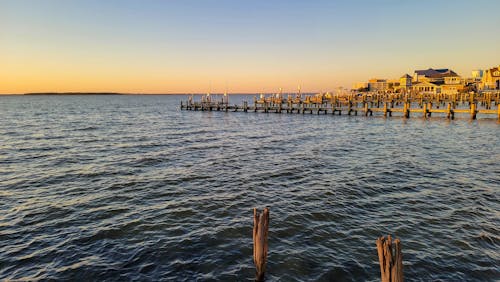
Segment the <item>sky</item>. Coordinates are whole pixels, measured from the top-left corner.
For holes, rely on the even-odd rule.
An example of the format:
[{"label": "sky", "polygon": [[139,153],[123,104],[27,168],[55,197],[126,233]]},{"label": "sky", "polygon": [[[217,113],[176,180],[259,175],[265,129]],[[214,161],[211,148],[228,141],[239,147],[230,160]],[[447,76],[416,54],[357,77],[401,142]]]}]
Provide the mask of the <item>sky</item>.
[{"label": "sky", "polygon": [[421,0],[417,1],[375,0],[316,0],[166,0],[162,1],[152,0],[135,1],[117,0],[0,0],[0,94],[16,94],[30,92],[111,92],[134,93],[245,93],[276,92],[280,87],[286,92],[295,92],[299,84],[303,92],[330,91],[339,87],[351,87],[354,82],[365,81],[371,78],[397,78],[416,69],[437,68],[450,68],[464,77],[469,77],[472,69],[484,69],[500,65],[500,0]]}]

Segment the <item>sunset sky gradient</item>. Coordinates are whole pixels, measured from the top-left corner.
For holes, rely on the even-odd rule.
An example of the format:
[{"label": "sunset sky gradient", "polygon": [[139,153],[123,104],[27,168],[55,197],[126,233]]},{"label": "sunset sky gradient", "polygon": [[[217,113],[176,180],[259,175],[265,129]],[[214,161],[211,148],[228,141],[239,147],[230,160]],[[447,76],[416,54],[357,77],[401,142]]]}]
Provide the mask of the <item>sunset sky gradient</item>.
[{"label": "sunset sky gradient", "polygon": [[303,91],[328,91],[340,86],[351,87],[352,83],[374,77],[395,78],[422,68],[451,68],[461,75],[468,77],[472,69],[493,67],[500,64],[500,1],[487,0],[359,1],[354,0],[336,1],[285,1],[183,0],[176,1],[66,0],[0,0],[0,94],[34,92],[97,92],[101,91],[135,93],[197,93],[229,91],[235,93],[273,92],[281,87],[286,91],[295,91],[300,84]]}]

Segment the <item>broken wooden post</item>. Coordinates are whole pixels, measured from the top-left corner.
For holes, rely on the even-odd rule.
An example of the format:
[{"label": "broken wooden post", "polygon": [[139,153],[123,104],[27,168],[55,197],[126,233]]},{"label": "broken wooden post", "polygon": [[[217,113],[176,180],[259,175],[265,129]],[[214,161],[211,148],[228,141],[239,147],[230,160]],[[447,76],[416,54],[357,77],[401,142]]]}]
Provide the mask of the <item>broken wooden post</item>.
[{"label": "broken wooden post", "polygon": [[403,271],[402,256],[400,240],[395,238],[394,243],[395,250],[393,254],[392,249],[392,240],[389,234],[386,239],[383,237],[378,238],[376,242],[380,266],[381,274],[381,282],[403,282]]},{"label": "broken wooden post", "polygon": [[262,213],[257,212],[257,208],[254,208],[254,217],[253,240],[254,245],[253,252],[253,256],[254,262],[256,269],[256,281],[264,281],[265,272],[267,260],[268,246],[268,240],[269,218],[269,208],[264,208]]}]

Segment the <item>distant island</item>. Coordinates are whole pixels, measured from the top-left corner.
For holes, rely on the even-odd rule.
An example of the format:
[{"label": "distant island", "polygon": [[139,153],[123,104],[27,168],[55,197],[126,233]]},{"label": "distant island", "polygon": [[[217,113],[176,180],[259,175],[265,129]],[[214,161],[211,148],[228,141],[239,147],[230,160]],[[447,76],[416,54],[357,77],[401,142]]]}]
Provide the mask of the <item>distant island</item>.
[{"label": "distant island", "polygon": [[39,92],[35,93],[25,93],[22,95],[126,95],[122,93],[104,92],[43,92],[37,93]]}]

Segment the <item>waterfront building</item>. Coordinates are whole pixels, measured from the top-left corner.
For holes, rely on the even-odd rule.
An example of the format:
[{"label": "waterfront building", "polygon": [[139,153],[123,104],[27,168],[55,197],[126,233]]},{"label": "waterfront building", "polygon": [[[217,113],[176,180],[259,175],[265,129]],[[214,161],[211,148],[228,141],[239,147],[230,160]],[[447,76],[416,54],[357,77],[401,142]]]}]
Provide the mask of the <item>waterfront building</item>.
[{"label": "waterfront building", "polygon": [[441,93],[446,94],[457,94],[464,91],[465,85],[465,80],[463,79],[459,76],[455,74],[455,75],[444,77],[444,84],[441,85]]},{"label": "waterfront building", "polygon": [[471,73],[471,77],[475,80],[476,80],[480,81],[483,76],[483,70],[479,69],[475,70],[474,69]]},{"label": "waterfront building", "polygon": [[406,92],[411,89],[412,83],[412,79],[413,79],[410,75],[406,74],[402,76],[401,76],[399,80],[399,87],[400,91]]},{"label": "waterfront building", "polygon": [[471,77],[466,79],[465,80],[465,88],[467,88],[467,91],[477,91],[480,87],[481,81],[484,73],[483,70],[479,69],[475,70],[474,69],[471,73]]},{"label": "waterfront building", "polygon": [[395,92],[399,92],[400,84],[400,80],[398,79],[389,79],[391,80],[387,80],[387,88],[386,92],[391,92],[391,93]]},{"label": "waterfront building", "polygon": [[500,64],[499,66],[495,67],[485,70],[481,80],[480,87],[478,87],[482,90],[500,90]]},{"label": "waterfront building", "polygon": [[[440,93],[449,94],[456,94],[464,91],[465,87],[465,80],[452,70],[447,68],[443,69],[434,69],[430,68],[426,70],[416,70],[414,77],[413,82],[416,86],[411,89],[421,92],[432,93],[436,94]],[[424,82],[429,84],[421,84]]]},{"label": "waterfront building", "polygon": [[352,88],[353,90],[362,91],[368,91],[369,87],[367,82],[358,82],[353,84],[353,88]]},{"label": "waterfront building", "polygon": [[444,78],[447,77],[451,77],[458,76],[455,72],[449,69],[434,69],[430,68],[426,70],[415,70],[413,78],[413,82],[419,82],[444,83]]},{"label": "waterfront building", "polygon": [[421,81],[419,82],[413,82],[411,88],[412,90],[416,92],[423,93],[437,94],[441,93],[441,89],[440,84],[442,83],[434,83],[427,81]]},{"label": "waterfront building", "polygon": [[[368,81],[368,83],[361,82],[353,84],[353,90],[362,91],[369,90],[367,91],[390,93],[406,93],[410,91],[434,94],[456,94],[477,89],[476,85],[473,78],[469,79],[465,79],[459,76],[457,73],[450,69],[445,68],[441,69],[434,69],[430,68],[425,70],[414,70],[414,76],[412,76],[405,74],[398,79],[385,79],[373,78]],[[482,70],[477,70],[473,74],[474,78],[482,75]],[[500,66],[499,67],[496,74],[494,71],[488,71],[488,74],[493,73],[492,78],[499,72]],[[500,83],[500,82],[489,82],[489,85],[495,86],[495,83]],[[500,73],[498,77],[500,79]]]},{"label": "waterfront building", "polygon": [[370,79],[368,83],[368,87],[369,91],[371,91],[384,92],[388,90],[388,84],[386,79],[382,79],[372,78],[374,79]]}]

